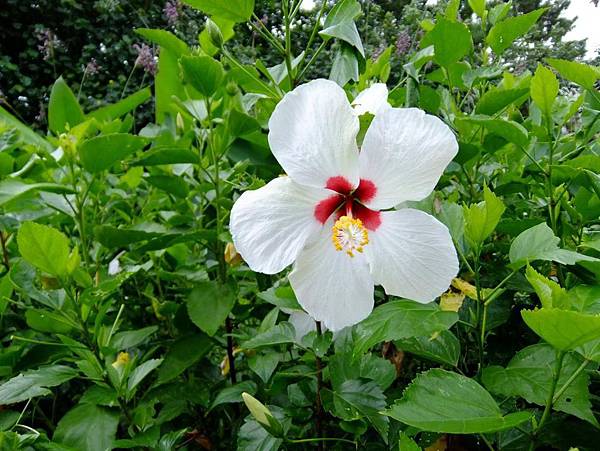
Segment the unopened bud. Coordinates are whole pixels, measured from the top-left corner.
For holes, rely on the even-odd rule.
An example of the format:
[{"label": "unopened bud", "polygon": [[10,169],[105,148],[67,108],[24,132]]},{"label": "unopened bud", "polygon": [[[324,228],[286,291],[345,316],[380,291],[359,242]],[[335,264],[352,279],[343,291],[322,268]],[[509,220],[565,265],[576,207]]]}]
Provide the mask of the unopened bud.
[{"label": "unopened bud", "polygon": [[76,152],[76,137],[72,135],[66,133],[62,133],[59,137],[59,144],[64,153],[65,156],[70,160],[74,159]]},{"label": "unopened bud", "polygon": [[178,131],[182,133],[184,132],[185,126],[183,118],[181,114],[181,113],[178,112],[176,118],[176,126]]},{"label": "unopened bud", "polygon": [[237,251],[233,243],[229,242],[226,246],[224,252],[224,258],[226,263],[233,267],[239,265],[243,260],[241,256]]},{"label": "unopened bud", "polygon": [[262,403],[248,393],[244,392],[242,395],[243,400],[248,409],[255,420],[272,435],[276,437],[281,437],[283,434],[283,429],[279,421],[275,419],[270,410]]},{"label": "unopened bud", "polygon": [[220,50],[223,46],[224,39],[220,29],[217,24],[210,19],[206,19],[206,28],[210,40],[212,45],[213,45]]}]

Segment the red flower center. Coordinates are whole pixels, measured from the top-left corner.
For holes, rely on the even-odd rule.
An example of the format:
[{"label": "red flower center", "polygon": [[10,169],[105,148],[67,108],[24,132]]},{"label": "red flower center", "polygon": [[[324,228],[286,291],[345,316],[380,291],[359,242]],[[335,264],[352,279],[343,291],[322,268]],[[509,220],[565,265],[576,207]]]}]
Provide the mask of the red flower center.
[{"label": "red flower center", "polygon": [[318,203],[314,210],[314,215],[317,220],[323,224],[325,224],[331,215],[335,213],[336,219],[344,215],[354,217],[360,219],[365,227],[369,230],[376,230],[381,223],[380,212],[369,209],[363,204],[374,198],[377,190],[376,186],[372,181],[361,178],[358,187],[354,189],[349,181],[342,176],[336,176],[328,179],[325,187],[336,193]]}]

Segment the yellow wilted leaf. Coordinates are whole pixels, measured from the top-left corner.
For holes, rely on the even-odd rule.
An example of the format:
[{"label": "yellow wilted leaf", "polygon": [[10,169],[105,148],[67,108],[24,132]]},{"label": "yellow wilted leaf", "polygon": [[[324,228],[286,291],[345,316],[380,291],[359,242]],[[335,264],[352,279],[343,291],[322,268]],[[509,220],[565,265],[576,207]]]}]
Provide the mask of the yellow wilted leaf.
[{"label": "yellow wilted leaf", "polygon": [[441,310],[445,311],[449,311],[458,312],[463,303],[466,294],[460,293],[448,292],[441,295],[440,306]]},{"label": "yellow wilted leaf", "polygon": [[[230,368],[229,359],[227,354],[226,354],[219,365],[220,367],[222,376],[226,376],[229,374]],[[234,357],[238,354],[244,350],[238,347],[234,347],[233,351],[233,355]]]},{"label": "yellow wilted leaf", "polygon": [[226,246],[224,252],[224,258],[227,264],[233,267],[239,265],[243,260],[241,256],[237,251],[233,243],[229,242]]},{"label": "yellow wilted leaf", "polygon": [[444,434],[439,437],[435,442],[425,449],[425,451],[444,451],[447,449],[448,445],[448,439],[447,435]]},{"label": "yellow wilted leaf", "polygon": [[475,286],[464,280],[459,278],[454,278],[451,283],[452,287],[453,287],[463,293],[467,296],[472,299],[477,300],[477,291]]}]

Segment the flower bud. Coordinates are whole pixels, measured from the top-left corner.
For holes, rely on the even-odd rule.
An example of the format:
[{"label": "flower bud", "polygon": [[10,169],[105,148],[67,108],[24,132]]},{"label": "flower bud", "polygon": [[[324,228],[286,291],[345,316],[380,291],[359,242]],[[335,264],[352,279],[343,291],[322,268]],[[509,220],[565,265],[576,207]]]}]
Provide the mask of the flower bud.
[{"label": "flower bud", "polygon": [[182,133],[184,132],[185,128],[185,126],[183,118],[181,114],[181,113],[178,112],[176,118],[176,126],[178,131]]},{"label": "flower bud", "polygon": [[221,31],[216,23],[215,23],[210,19],[206,19],[206,28],[210,40],[212,45],[219,49],[223,47],[224,40]]},{"label": "flower bud", "polygon": [[120,352],[118,355],[116,360],[112,363],[113,368],[117,369],[121,369],[129,363],[130,359],[129,353],[125,352]]},{"label": "flower bud", "polygon": [[243,260],[241,256],[237,251],[233,243],[229,242],[226,246],[224,252],[224,258],[226,263],[233,267],[239,265]]},{"label": "flower bud", "polygon": [[283,434],[283,428],[277,419],[275,419],[270,410],[262,403],[248,393],[244,392],[242,396],[244,402],[253,417],[267,432],[276,437],[281,437]]}]

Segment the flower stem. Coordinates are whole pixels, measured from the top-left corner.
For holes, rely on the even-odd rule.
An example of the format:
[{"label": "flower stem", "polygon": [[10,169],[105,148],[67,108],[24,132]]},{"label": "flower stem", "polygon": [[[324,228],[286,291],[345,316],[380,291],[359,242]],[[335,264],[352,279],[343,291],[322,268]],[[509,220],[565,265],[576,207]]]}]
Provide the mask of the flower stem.
[{"label": "flower stem", "polygon": [[[316,406],[316,423],[317,433],[319,436],[323,436],[323,409],[321,395],[321,390],[323,385],[322,372],[322,362],[320,357],[316,356],[315,357],[317,373],[317,381],[316,398],[315,402]],[[316,320],[316,326],[317,336],[320,338],[322,334],[321,322]],[[323,451],[323,439],[309,439],[313,441],[319,440],[318,447],[319,451]]]},{"label": "flower stem", "polygon": [[541,430],[543,426],[548,418],[551,412],[554,402],[555,394],[558,382],[562,368],[563,362],[566,352],[564,351],[559,351],[557,358],[554,372],[552,380],[550,389],[542,416],[534,432],[534,435]]}]

